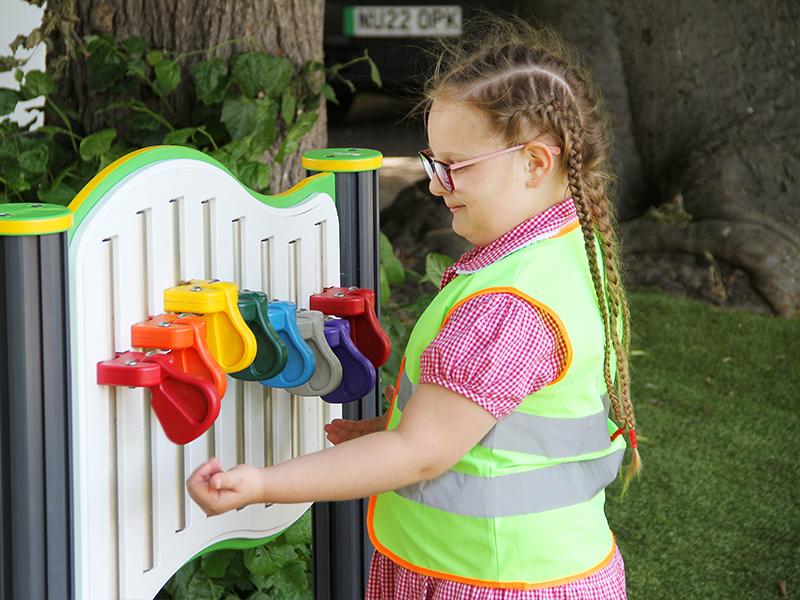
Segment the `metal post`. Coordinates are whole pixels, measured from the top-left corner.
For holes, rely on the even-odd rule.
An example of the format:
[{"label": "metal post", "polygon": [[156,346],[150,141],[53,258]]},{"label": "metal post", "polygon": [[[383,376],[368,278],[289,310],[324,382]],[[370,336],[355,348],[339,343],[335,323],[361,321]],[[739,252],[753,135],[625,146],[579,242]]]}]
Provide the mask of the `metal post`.
[{"label": "metal post", "polygon": [[[380,288],[378,171],[382,162],[382,154],[373,150],[348,148],[308,151],[302,159],[308,175],[323,171],[331,171],[336,173],[336,203],[340,226],[340,245],[341,285],[374,289],[378,314],[380,318]],[[374,550],[366,530],[368,499],[343,502],[315,503],[313,507],[313,532],[314,596],[319,599],[352,600],[364,597],[371,558]],[[381,387],[379,374],[373,393],[359,401],[343,405],[343,419],[372,419],[381,413]]]},{"label": "metal post", "polygon": [[0,595],[4,598],[73,598],[70,483],[69,360],[67,294],[67,246],[66,231],[72,223],[72,216],[68,209],[59,206],[15,204],[0,206],[0,491]]}]

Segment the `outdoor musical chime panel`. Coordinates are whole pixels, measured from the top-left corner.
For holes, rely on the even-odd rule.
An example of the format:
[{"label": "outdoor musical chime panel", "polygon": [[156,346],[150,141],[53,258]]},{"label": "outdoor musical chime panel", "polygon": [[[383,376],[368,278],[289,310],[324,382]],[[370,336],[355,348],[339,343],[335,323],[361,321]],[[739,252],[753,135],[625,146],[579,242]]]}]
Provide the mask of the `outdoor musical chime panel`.
[{"label": "outdoor musical chime panel", "polygon": [[[176,444],[187,444],[205,433],[216,420],[227,386],[225,372],[246,381],[257,381],[266,386],[285,388],[297,396],[317,396],[330,403],[343,403],[361,399],[376,383],[375,369],[384,363],[390,351],[387,338],[374,314],[374,296],[372,290],[330,288],[310,297],[310,304],[349,317],[350,321],[340,320],[316,310],[297,310],[293,302],[270,301],[264,292],[239,291],[234,282],[190,280],[164,291],[164,309],[170,311],[131,326],[131,343],[142,351],[126,351],[97,364],[97,384],[149,388],[151,395],[151,406],[167,437]],[[351,339],[353,333],[361,331],[359,339]]]},{"label": "outdoor musical chime panel", "polygon": [[339,299],[362,295],[357,309],[316,306],[314,297],[339,287],[339,226],[334,198],[334,174],[323,173],[307,178],[284,194],[263,197],[245,188],[212,158],[188,148],[156,147],[132,153],[108,167],[89,183],[70,206],[76,219],[69,241],[69,285],[72,409],[75,588],[78,598],[152,598],[181,566],[202,551],[233,540],[251,539],[253,545],[281,532],[303,514],[310,504],[253,505],[209,519],[189,498],[184,484],[191,471],[214,455],[227,467],[244,462],[257,466],[273,465],[327,447],[323,424],[341,415],[341,405],[371,392],[383,345],[370,339],[369,327],[375,327],[374,298],[368,311],[370,290],[345,290]]}]

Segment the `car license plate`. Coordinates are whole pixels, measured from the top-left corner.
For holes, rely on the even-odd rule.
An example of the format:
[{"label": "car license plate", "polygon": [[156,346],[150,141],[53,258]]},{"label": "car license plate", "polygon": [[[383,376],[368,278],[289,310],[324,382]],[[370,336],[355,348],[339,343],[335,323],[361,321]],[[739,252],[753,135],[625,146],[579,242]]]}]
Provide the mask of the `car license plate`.
[{"label": "car license plate", "polygon": [[454,36],[462,33],[462,7],[457,5],[409,6],[345,6],[344,11],[344,35],[351,37],[421,37]]}]

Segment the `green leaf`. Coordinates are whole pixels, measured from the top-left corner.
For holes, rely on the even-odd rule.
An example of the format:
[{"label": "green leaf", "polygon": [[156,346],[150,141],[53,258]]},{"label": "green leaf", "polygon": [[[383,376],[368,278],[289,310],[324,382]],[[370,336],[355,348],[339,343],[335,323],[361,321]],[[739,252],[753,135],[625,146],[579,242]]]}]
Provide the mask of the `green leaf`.
[{"label": "green leaf", "polygon": [[293,560],[285,565],[281,572],[282,577],[291,587],[295,594],[299,592],[308,591],[309,586],[308,577],[305,564],[297,560]]},{"label": "green leaf", "polygon": [[195,600],[220,600],[225,590],[224,585],[214,581],[202,570],[197,570],[190,581],[186,591],[186,597]]},{"label": "green leaf", "polygon": [[246,96],[253,98],[261,91],[273,98],[280,98],[291,82],[294,72],[293,64],[287,59],[259,52],[249,52],[239,55],[234,64],[232,75]]},{"label": "green leaf", "polygon": [[145,42],[143,38],[138,36],[128,38],[122,42],[122,46],[131,54],[140,54],[144,52],[145,48]]},{"label": "green leaf", "polygon": [[168,132],[163,139],[163,144],[170,145],[182,145],[186,143],[189,138],[193,135],[196,130],[194,127],[188,127]]},{"label": "green leaf", "polygon": [[219,550],[201,556],[201,564],[203,569],[208,576],[212,578],[220,578],[224,577],[232,558],[236,551],[230,550]]},{"label": "green leaf", "polygon": [[144,112],[134,112],[124,117],[124,122],[133,129],[139,132],[150,132],[162,130],[165,128],[163,123],[148,113]]},{"label": "green leaf", "polygon": [[394,253],[392,245],[387,236],[382,232],[380,232],[380,263],[386,270],[387,280],[389,284],[394,285],[405,283],[405,270],[401,262]]},{"label": "green leaf", "polygon": [[266,544],[266,545],[245,550],[244,563],[248,570],[254,575],[267,576],[278,572],[286,563],[297,558],[294,549],[290,546],[283,546],[275,544]]},{"label": "green leaf", "polygon": [[269,166],[263,163],[255,161],[246,161],[238,164],[236,169],[238,178],[247,186],[258,191],[266,189],[269,185],[271,170]]},{"label": "green leaf", "polygon": [[295,545],[311,543],[312,539],[311,510],[307,510],[298,520],[287,529],[280,539],[286,543]]},{"label": "green leaf", "polygon": [[338,105],[339,103],[334,90],[332,86],[327,83],[323,83],[320,90],[322,95],[328,100]]},{"label": "green leaf", "polygon": [[67,205],[77,194],[76,190],[62,182],[56,182],[47,190],[40,188],[37,192],[37,198],[43,202],[52,204]]},{"label": "green leaf", "polygon": [[19,167],[14,165],[6,167],[3,171],[3,175],[11,189],[19,193],[31,189],[30,182],[27,181],[25,171]]},{"label": "green leaf", "polygon": [[148,52],[146,58],[148,64],[153,67],[161,61],[165,54],[165,52],[158,50],[153,50]]},{"label": "green leaf", "polygon": [[317,115],[316,111],[310,111],[301,115],[287,133],[284,141],[275,158],[278,163],[281,163],[286,156],[296,152],[304,136],[311,130],[317,119]]},{"label": "green leaf", "polygon": [[19,94],[17,91],[6,88],[0,88],[0,116],[3,116],[13,112],[20,98]]},{"label": "green leaf", "polygon": [[250,148],[251,158],[255,159],[259,159],[262,154],[274,144],[277,138],[277,128],[278,108],[276,103],[268,98],[260,98],[255,101],[256,107],[256,127],[250,134]]},{"label": "green leaf", "polygon": [[101,36],[87,36],[87,48],[90,53],[87,61],[89,90],[100,92],[111,89],[118,81],[124,77],[127,71],[127,64],[118,51],[113,45],[113,41]]},{"label": "green leaf", "polygon": [[453,258],[443,254],[432,252],[426,256],[425,264],[426,268],[425,279],[437,287],[440,285],[445,269],[454,262]]},{"label": "green leaf", "polygon": [[79,147],[80,155],[83,160],[89,160],[100,157],[105,154],[110,150],[112,142],[116,136],[116,130],[113,128],[107,128],[94,133],[84,138],[81,142]]},{"label": "green leaf", "polygon": [[19,158],[19,164],[26,172],[34,174],[41,174],[46,170],[48,159],[48,150],[46,145],[40,144],[33,148],[20,153]]},{"label": "green leaf", "polygon": [[281,116],[286,125],[291,126],[294,120],[296,109],[296,100],[290,88],[287,88],[282,97],[281,106]]},{"label": "green leaf", "polygon": [[166,585],[166,589],[173,598],[185,598],[190,597],[187,595],[190,582],[200,566],[200,561],[195,560],[186,564],[177,571],[170,579]]},{"label": "green leaf", "polygon": [[210,59],[212,60],[198,62],[192,67],[191,72],[195,82],[195,88],[198,98],[206,105],[221,101],[223,99],[221,95],[222,90],[220,84],[224,81],[227,71],[227,67],[225,61],[221,59]]},{"label": "green leaf", "polygon": [[154,69],[156,78],[156,84],[162,93],[168,94],[174,91],[180,82],[180,67],[176,62],[167,59],[163,59],[155,65]]},{"label": "green leaf", "polygon": [[21,94],[23,99],[30,99],[44,95],[48,95],[54,91],[54,85],[49,74],[36,70],[26,73],[24,85],[21,88]]},{"label": "green leaf", "polygon": [[254,131],[257,121],[255,103],[247,99],[239,100],[232,99],[224,101],[222,110],[221,119],[233,139],[244,137]]},{"label": "green leaf", "polygon": [[380,266],[380,284],[381,300],[384,301],[390,297],[391,292],[385,266],[382,263]]},{"label": "green leaf", "polygon": [[371,58],[367,56],[366,51],[365,52],[365,56],[367,59],[370,69],[370,76],[372,80],[378,87],[382,87],[382,82],[379,70],[376,64]]}]

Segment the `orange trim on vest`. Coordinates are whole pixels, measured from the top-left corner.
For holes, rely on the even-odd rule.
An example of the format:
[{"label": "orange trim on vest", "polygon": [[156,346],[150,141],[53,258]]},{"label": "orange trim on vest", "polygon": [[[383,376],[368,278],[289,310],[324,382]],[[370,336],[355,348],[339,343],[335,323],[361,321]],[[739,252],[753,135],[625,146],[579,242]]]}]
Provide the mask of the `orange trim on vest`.
[{"label": "orange trim on vest", "polygon": [[561,228],[554,236],[546,239],[554,239],[560,237],[569,233],[579,227],[580,227],[580,222],[576,221]]},{"label": "orange trim on vest", "polygon": [[564,367],[558,377],[548,385],[552,385],[563,379],[570,367],[573,357],[573,352],[572,345],[565,327],[563,323],[556,313],[548,306],[538,301],[517,289],[510,287],[495,287],[491,288],[486,288],[464,298],[455,304],[446,315],[440,327],[444,327],[454,310],[472,298],[485,294],[492,293],[509,293],[517,296],[524,300],[533,306],[547,313],[556,323],[563,336],[566,346],[567,354]]},{"label": "orange trim on vest", "polygon": [[533,584],[524,582],[500,582],[472,579],[420,567],[412,564],[394,554],[379,542],[373,528],[374,512],[377,496],[371,496],[368,508],[367,527],[370,539],[376,549],[396,563],[410,571],[429,576],[458,582],[480,587],[527,590],[547,588],[567,584],[584,578],[600,570],[608,565],[613,557],[616,545],[615,537],[612,533],[612,546],[608,555],[599,563],[590,569],[568,577]]},{"label": "orange trim on vest", "polygon": [[404,356],[401,362],[395,386],[395,392],[389,407],[388,415],[386,420],[385,431],[388,430],[389,425],[396,402],[397,397],[399,393],[401,382],[402,375],[404,374],[405,356]]}]

